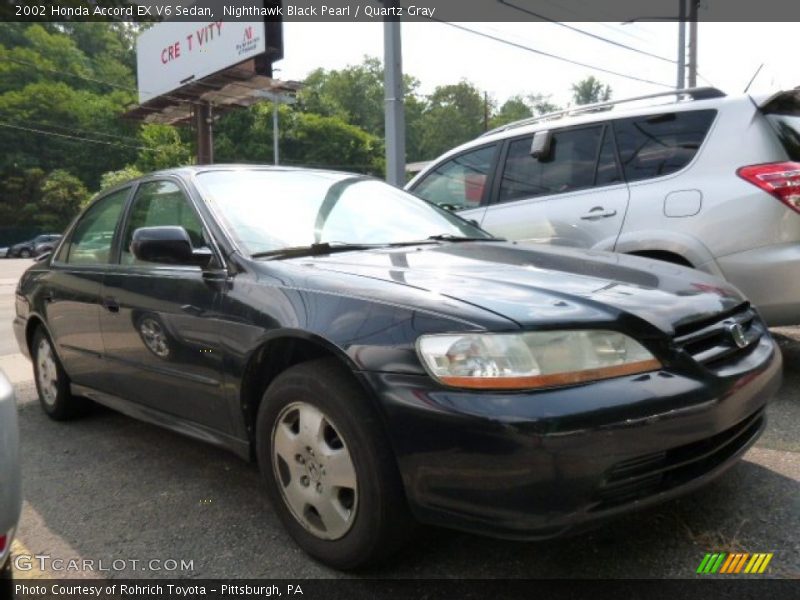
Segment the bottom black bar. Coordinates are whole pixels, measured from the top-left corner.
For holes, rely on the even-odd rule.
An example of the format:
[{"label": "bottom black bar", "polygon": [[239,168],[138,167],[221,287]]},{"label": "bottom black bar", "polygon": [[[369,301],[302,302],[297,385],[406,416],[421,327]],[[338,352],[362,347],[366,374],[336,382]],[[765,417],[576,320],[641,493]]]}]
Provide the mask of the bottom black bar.
[{"label": "bottom black bar", "polygon": [[796,580],[715,578],[686,580],[658,580],[642,579],[620,580],[448,580],[305,579],[239,580],[70,579],[6,580],[0,582],[0,598],[15,598],[21,600],[84,600],[94,598],[105,600],[149,600],[290,598],[306,600],[411,599],[427,600],[476,598],[491,600],[514,598],[553,600],[560,598],[590,598],[594,600],[680,600],[747,599],[792,600],[800,598],[800,586]]}]

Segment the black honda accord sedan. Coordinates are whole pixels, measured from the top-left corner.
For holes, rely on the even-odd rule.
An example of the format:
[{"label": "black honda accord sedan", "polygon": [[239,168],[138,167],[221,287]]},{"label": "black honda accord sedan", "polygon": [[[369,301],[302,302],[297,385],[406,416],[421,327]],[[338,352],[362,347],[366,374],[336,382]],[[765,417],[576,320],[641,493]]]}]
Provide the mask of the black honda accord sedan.
[{"label": "black honda accord sedan", "polygon": [[700,272],[657,261],[608,253],[517,244],[497,239],[456,216],[372,178],[325,171],[245,166],[206,166],[155,173],[102,194],[76,219],[53,254],[24,273],[17,291],[15,329],[21,350],[32,358],[42,409],[56,421],[82,414],[93,401],[257,460],[276,511],[297,543],[317,559],[339,568],[354,568],[382,558],[403,542],[418,521],[502,537],[532,539],[557,535],[697,488],[733,464],[764,430],[765,405],[780,384],[781,356],[758,314],[734,287]]}]

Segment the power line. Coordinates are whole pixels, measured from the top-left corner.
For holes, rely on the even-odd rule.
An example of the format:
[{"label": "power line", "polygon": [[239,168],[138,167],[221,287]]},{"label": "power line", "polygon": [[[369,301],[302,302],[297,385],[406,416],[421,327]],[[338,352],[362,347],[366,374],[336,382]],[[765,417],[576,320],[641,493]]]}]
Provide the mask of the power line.
[{"label": "power line", "polygon": [[[90,135],[107,137],[113,139],[136,143],[140,143],[140,139],[128,136],[124,136],[93,130],[69,127],[59,124],[50,122],[34,121],[26,118],[24,123],[32,125],[57,128],[75,133],[81,133]],[[5,114],[0,114],[0,117],[9,118],[13,118],[13,115]]]},{"label": "power line", "polygon": [[464,27],[458,24],[444,21],[429,16],[429,19],[449,26],[464,31],[524,50],[543,56],[578,66],[620,77],[671,89],[674,89],[674,86],[651,80],[630,75],[599,67],[564,57],[540,50],[489,34]]},{"label": "power line", "polygon": [[666,62],[677,65],[677,61],[669,58],[630,46],[573,26],[566,23],[555,20],[525,8],[511,3],[505,0],[498,0],[498,2],[511,8],[535,17],[543,21],[557,25],[580,34],[612,45]]},{"label": "power line", "polygon": [[123,147],[138,150],[149,150],[153,149],[152,147],[140,146],[135,146],[104,140],[99,140],[88,138],[75,136],[62,133],[26,127],[6,122],[0,121],[0,127],[2,127],[45,135],[69,139],[77,141],[86,142],[115,147]]}]

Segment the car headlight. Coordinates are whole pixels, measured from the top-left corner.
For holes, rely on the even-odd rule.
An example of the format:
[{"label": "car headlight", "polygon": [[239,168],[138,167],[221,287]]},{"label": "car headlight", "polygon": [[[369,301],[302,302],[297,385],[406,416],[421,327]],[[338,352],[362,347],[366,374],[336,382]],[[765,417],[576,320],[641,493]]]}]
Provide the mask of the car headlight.
[{"label": "car headlight", "polygon": [[622,333],[605,330],[564,330],[505,334],[495,333],[438,334],[421,336],[417,343],[417,350],[428,371],[435,379],[448,386],[485,389],[526,389],[562,386],[652,371],[661,368],[661,363],[637,341]]}]

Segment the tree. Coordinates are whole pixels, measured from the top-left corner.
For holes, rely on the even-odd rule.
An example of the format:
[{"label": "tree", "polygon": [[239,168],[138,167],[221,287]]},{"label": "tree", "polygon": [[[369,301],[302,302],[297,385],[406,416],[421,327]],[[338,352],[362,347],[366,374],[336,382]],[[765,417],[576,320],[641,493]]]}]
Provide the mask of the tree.
[{"label": "tree", "polygon": [[516,121],[532,117],[533,111],[524,98],[519,94],[508,99],[492,117],[490,121],[490,127],[495,128]]},{"label": "tree", "polygon": [[428,98],[428,105],[422,116],[422,133],[421,150],[424,158],[433,158],[453,147],[476,137],[484,131],[484,98],[477,88],[467,81],[462,81],[457,84],[438,86]]},{"label": "tree", "polygon": [[46,177],[41,186],[41,197],[38,207],[36,220],[44,229],[54,231],[62,231],[76,215],[88,197],[87,189],[79,179],[66,171],[60,169],[52,172]]},{"label": "tree", "polygon": [[[339,70],[316,69],[306,77],[303,89],[299,92],[297,108],[303,112],[335,117],[355,126],[378,138],[383,138],[385,121],[384,72],[382,63],[378,58],[366,56],[362,63]],[[406,130],[406,152],[408,160],[421,159],[421,120],[426,104],[418,94],[419,80],[404,74],[404,95]]]},{"label": "tree", "polygon": [[100,191],[107,189],[134,179],[141,176],[143,173],[134,166],[128,165],[122,169],[114,171],[108,171],[101,176],[100,183]]},{"label": "tree", "polygon": [[191,159],[191,151],[188,145],[184,143],[177,129],[172,126],[160,124],[145,124],[141,129],[139,136],[143,147],[139,152],[135,165],[140,172],[147,172],[181,166],[189,164]]},{"label": "tree", "polygon": [[610,86],[601,82],[592,75],[570,86],[571,87],[574,102],[579,105],[588,104],[607,101],[611,99],[612,94],[612,90]]}]

